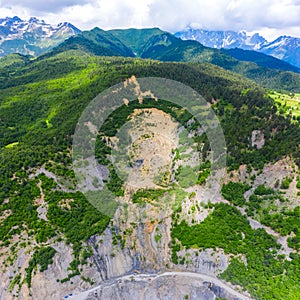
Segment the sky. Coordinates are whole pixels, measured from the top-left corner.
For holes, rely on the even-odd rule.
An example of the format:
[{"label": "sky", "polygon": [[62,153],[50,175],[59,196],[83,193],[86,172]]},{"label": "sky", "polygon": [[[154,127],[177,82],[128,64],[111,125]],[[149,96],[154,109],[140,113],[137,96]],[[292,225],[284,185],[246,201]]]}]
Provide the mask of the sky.
[{"label": "sky", "polygon": [[180,0],[48,0],[44,1],[38,0],[0,0],[0,18],[18,16],[22,19],[27,20],[32,16],[42,19],[51,24],[56,24],[67,21],[82,30],[89,30],[95,27],[104,29],[157,27],[173,33],[181,30],[188,26],[195,28],[214,30],[230,30],[239,31],[244,30],[250,33],[258,32],[270,41],[281,35],[288,35],[300,37],[300,0]]}]

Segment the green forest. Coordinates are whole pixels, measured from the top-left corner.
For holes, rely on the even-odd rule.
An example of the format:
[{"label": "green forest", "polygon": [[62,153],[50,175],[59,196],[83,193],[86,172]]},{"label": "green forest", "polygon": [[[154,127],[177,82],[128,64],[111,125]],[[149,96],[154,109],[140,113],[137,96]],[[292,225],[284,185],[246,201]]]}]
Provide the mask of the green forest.
[{"label": "green forest", "polygon": [[[178,223],[175,216],[174,221],[175,223],[172,232],[172,244],[174,245],[172,258],[175,263],[182,262],[182,258],[178,257],[174,249],[178,251],[180,247],[177,241],[187,248],[199,249],[214,248],[222,248],[225,253],[232,254],[232,259],[230,265],[220,277],[234,283],[242,286],[251,293],[255,299],[298,299],[300,294],[299,285],[299,268],[300,258],[299,254],[291,254],[291,261],[285,260],[285,257],[278,253],[280,246],[272,236],[268,235],[264,229],[253,230],[249,224],[248,220],[235,208],[226,204],[221,203],[215,205],[212,213],[202,222],[198,225],[189,226],[185,221]],[[247,261],[246,265],[241,259],[241,255],[245,255]]]}]

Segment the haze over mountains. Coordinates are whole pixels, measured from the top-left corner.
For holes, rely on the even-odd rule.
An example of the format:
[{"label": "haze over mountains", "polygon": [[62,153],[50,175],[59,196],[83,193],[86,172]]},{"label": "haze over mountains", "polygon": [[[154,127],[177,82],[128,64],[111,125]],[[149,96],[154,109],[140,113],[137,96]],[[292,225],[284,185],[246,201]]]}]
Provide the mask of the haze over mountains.
[{"label": "haze over mountains", "polygon": [[256,33],[254,35],[250,35],[243,31],[239,32],[229,31],[214,31],[195,29],[189,27],[184,30],[175,33],[175,36],[185,40],[196,40],[208,47],[221,49],[222,48],[228,49],[235,48],[240,48],[246,50],[253,50],[258,51],[285,61],[300,68],[300,38],[282,35],[273,41],[269,42],[263,37]]}]

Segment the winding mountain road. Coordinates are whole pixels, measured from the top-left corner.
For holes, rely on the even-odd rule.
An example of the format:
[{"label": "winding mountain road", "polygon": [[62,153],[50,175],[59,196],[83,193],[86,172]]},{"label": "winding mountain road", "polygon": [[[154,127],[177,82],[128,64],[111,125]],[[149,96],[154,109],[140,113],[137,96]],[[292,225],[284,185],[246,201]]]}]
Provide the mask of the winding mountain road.
[{"label": "winding mountain road", "polygon": [[166,272],[158,274],[132,274],[114,278],[105,282],[98,286],[78,294],[70,296],[66,296],[61,299],[80,300],[86,300],[89,294],[97,290],[102,287],[108,287],[122,282],[123,281],[129,281],[133,280],[138,281],[148,281],[150,278],[152,281],[157,280],[162,277],[173,276],[184,277],[188,277],[201,280],[202,281],[206,281],[224,289],[233,296],[241,300],[249,300],[253,299],[235,290],[226,283],[215,277],[204,274],[191,272],[172,271],[170,272]]}]

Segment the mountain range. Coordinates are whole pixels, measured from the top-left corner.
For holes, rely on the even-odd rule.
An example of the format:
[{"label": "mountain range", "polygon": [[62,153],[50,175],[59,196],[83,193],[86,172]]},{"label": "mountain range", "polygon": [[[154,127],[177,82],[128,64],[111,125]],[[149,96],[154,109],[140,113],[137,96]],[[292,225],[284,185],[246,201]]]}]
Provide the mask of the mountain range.
[{"label": "mountain range", "polygon": [[[217,49],[206,47],[197,41],[185,40],[176,37],[172,34],[161,30],[158,28],[113,30],[105,31],[95,27],[92,31],[84,31],[77,35],[71,37],[44,55],[48,57],[70,50],[79,50],[94,55],[103,56],[117,56],[134,57],[157,60],[165,62],[201,62],[210,63],[239,74],[248,78],[268,88],[275,89],[281,89],[296,92],[300,92],[300,70],[294,66],[280,60],[264,54],[253,51],[246,51],[240,59],[239,53],[230,53],[224,50]],[[241,51],[245,50],[236,49]]]},{"label": "mountain range", "polygon": [[[244,76],[268,88],[275,89],[281,89],[296,92],[300,92],[300,69],[280,59],[252,50],[244,50],[239,48],[227,49],[215,49],[225,45],[220,39],[221,33],[215,34],[214,41],[219,40],[219,44],[213,43],[208,47],[195,40],[182,39],[170,33],[157,28],[104,30],[97,28],[87,31],[81,31],[69,23],[61,23],[55,26],[46,23],[42,20],[35,18],[24,21],[17,17],[11,18],[0,19],[0,50],[3,55],[16,52],[25,55],[44,56],[49,57],[70,50],[80,50],[93,55],[102,56],[114,56],[133,57],[159,60],[166,62],[200,62],[211,63]],[[249,38],[245,32],[238,34],[238,38],[234,38],[234,32],[230,32],[226,39],[226,46],[240,46],[244,43],[248,45],[248,49],[255,49],[265,44],[266,40],[256,34]],[[11,59],[7,58],[1,63],[4,64]],[[196,39],[196,35],[187,37]],[[23,63],[27,60],[21,59]]]},{"label": "mountain range", "polygon": [[42,20],[33,17],[26,21],[20,19],[20,18],[16,16],[12,18],[7,17],[7,18],[0,19],[0,57],[14,52],[27,55],[39,55],[62,42],[70,36],[80,33],[80,30],[71,24],[66,22],[54,26],[46,23]]},{"label": "mountain range", "polygon": [[[0,20],[0,56],[4,56],[11,53],[18,53],[28,55],[39,55],[58,45],[69,37],[79,34],[81,31],[73,25],[67,22],[56,25],[48,24],[44,21],[32,16],[27,22],[16,16],[12,18],[7,17]],[[245,50],[254,50],[274,57],[300,68],[300,39],[295,37],[285,36],[281,36],[270,43],[263,37],[257,33],[250,35],[244,31],[237,32],[231,31],[215,31],[196,29],[188,27],[185,30],[177,32],[173,35],[183,40],[192,40],[197,41],[207,47],[221,49],[230,49],[237,48]],[[124,31],[115,29],[112,33],[122,40],[121,35],[134,35],[132,39],[141,42],[137,35],[141,31],[135,30]],[[145,37],[144,43],[148,40],[149,34],[153,35],[153,31],[149,30],[147,35],[144,30],[142,35]],[[141,53],[137,51],[137,41],[133,47],[134,55],[140,57]],[[243,55],[248,54],[243,51]],[[246,57],[245,61],[250,61]],[[126,57],[130,53],[126,53]]]},{"label": "mountain range", "polygon": [[245,31],[238,32],[230,31],[214,31],[198,29],[194,29],[188,26],[186,29],[175,33],[175,36],[185,40],[195,40],[208,47],[216,48],[220,49],[223,48],[227,49],[238,48],[246,50],[254,50],[277,58],[285,61],[295,66],[300,67],[300,38],[288,36],[280,36],[270,43],[263,37],[256,33],[252,35],[247,34]]}]

